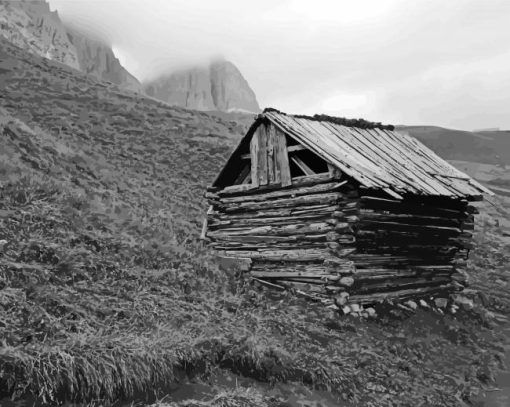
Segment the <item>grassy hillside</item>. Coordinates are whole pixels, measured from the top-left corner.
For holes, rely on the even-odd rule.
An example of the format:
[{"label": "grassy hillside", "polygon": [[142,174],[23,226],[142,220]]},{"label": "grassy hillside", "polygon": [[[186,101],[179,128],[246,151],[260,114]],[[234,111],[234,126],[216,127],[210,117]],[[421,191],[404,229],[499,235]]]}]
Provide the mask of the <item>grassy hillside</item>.
[{"label": "grassy hillside", "polygon": [[509,212],[510,202],[497,197],[498,210],[488,205],[477,225],[477,245],[468,272],[474,280],[472,290],[459,299],[457,313],[443,310],[396,308],[380,319],[340,318],[335,312],[290,296],[276,297],[220,269],[198,239],[204,209],[203,190],[217,172],[244,126],[223,117],[175,108],[95,80],[70,69],[26,53],[0,40],[0,326],[0,404],[7,405],[6,397],[32,402],[35,398],[54,405],[57,400],[95,401],[91,405],[104,405],[107,401],[161,398],[169,388],[192,378],[208,388],[201,402],[172,401],[172,395],[164,399],[172,405],[265,406],[298,405],[299,400],[326,398],[322,405],[460,405],[477,399],[483,388],[490,387],[503,350],[497,323],[510,309],[507,290],[510,253],[505,227],[495,221]]},{"label": "grassy hillside", "polygon": [[500,165],[510,165],[510,131],[480,131],[472,132],[449,129],[433,126],[398,126],[397,129],[401,131],[406,132],[417,138],[444,158],[452,160],[458,160]]}]

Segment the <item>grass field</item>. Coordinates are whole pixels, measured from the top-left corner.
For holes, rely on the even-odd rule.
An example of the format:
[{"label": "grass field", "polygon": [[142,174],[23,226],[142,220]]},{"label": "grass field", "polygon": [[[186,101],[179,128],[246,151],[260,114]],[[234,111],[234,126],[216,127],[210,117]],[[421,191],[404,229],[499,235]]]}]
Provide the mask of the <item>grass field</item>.
[{"label": "grass field", "polygon": [[[299,405],[294,392],[317,401],[320,396],[332,405],[359,405],[363,406],[420,405],[461,406],[478,401],[486,388],[491,388],[504,351],[500,325],[510,310],[508,287],[510,252],[507,226],[498,221],[509,217],[510,201],[504,196],[495,197],[495,206],[485,203],[477,221],[476,242],[467,272],[473,285],[458,301],[460,308],[454,313],[421,308],[414,312],[397,308],[378,319],[340,318],[335,312],[290,296],[277,297],[238,278],[233,270],[222,270],[198,239],[205,205],[202,195],[246,126],[225,116],[211,115],[172,107],[95,80],[63,66],[30,55],[0,40],[0,139],[0,400],[18,400],[18,406],[37,400],[51,405],[68,400],[100,406],[114,401],[163,400],[160,405],[270,406]],[[173,402],[166,389],[183,386],[190,380],[207,387],[202,400]]]}]

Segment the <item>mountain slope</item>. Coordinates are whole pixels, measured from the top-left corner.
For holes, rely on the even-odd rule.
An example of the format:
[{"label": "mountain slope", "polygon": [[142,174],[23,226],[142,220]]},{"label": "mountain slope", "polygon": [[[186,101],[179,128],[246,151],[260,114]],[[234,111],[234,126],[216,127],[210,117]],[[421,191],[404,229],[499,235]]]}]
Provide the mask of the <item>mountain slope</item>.
[{"label": "mountain slope", "polygon": [[217,60],[205,67],[196,67],[175,72],[144,84],[144,88],[147,94],[170,104],[198,110],[209,111],[215,110],[225,112],[259,112],[260,110],[255,94],[238,69],[231,62],[223,60]]},{"label": "mountain slope", "polygon": [[17,46],[35,54],[61,63],[104,80],[117,84],[134,91],[141,91],[141,85],[138,80],[123,68],[110,47],[97,41],[90,39],[74,30],[65,27],[58,15],[57,11],[51,12],[48,3],[44,0],[30,0],[10,1],[0,0],[0,35]]},{"label": "mountain slope", "polygon": [[64,64],[76,69],[80,69],[77,52],[75,48],[68,38],[66,30],[61,22],[57,12],[51,12],[48,4],[45,0],[34,1],[28,0],[12,1],[0,0],[0,35],[14,44],[35,54]]},{"label": "mountain slope", "polygon": [[[9,127],[1,136],[0,186],[28,171],[36,171],[56,182],[64,182],[72,189],[86,194],[104,210],[118,211],[118,233],[131,243],[141,230],[149,228],[154,236],[163,233],[158,240],[164,245],[168,245],[167,254],[177,263],[180,256],[188,256],[193,250],[184,248],[190,244],[196,245],[198,241],[185,238],[191,235],[198,235],[203,211],[202,195],[206,186],[218,171],[236,138],[245,130],[239,125],[205,114],[172,107],[135,93],[126,93],[119,86],[99,81],[92,77],[45,59],[31,55],[0,39],[0,83],[3,90],[0,94],[0,124]],[[155,229],[143,223],[145,218],[161,225]]]},{"label": "mountain slope", "polygon": [[68,37],[71,43],[75,46],[80,70],[97,78],[121,85],[123,88],[138,92],[142,92],[142,84],[122,66],[110,47],[98,41],[90,39],[77,31],[67,27]]}]

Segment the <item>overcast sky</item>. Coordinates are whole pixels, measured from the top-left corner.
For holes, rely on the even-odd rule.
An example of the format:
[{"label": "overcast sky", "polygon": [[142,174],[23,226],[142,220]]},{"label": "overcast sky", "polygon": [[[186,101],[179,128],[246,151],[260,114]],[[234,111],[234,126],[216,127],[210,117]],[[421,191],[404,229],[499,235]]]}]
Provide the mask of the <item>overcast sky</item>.
[{"label": "overcast sky", "polygon": [[57,9],[64,22],[101,38],[111,44],[116,54],[127,69],[142,81],[185,66],[204,62],[216,55],[222,55],[238,67],[254,90],[262,107],[271,106],[290,113],[321,113],[350,117],[359,117],[396,124],[431,124],[463,129],[495,127],[510,129],[510,0],[330,0],[256,0],[49,0],[52,9]]}]

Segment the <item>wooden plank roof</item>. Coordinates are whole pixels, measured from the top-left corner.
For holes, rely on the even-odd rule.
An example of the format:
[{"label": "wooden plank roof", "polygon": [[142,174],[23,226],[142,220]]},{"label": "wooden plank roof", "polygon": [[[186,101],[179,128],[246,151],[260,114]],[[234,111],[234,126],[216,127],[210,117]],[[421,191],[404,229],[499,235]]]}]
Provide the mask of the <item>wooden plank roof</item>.
[{"label": "wooden plank roof", "polygon": [[445,161],[416,139],[408,135],[391,130],[382,126],[371,128],[348,127],[332,120],[290,115],[274,110],[268,109],[259,116],[259,120],[267,119],[277,127],[357,181],[363,186],[369,188],[381,189],[396,197],[409,193],[418,195],[441,196],[472,199],[486,194],[493,195],[491,191]]}]

